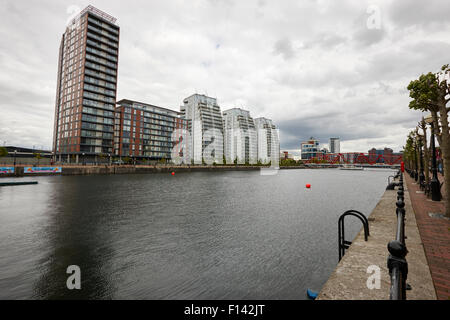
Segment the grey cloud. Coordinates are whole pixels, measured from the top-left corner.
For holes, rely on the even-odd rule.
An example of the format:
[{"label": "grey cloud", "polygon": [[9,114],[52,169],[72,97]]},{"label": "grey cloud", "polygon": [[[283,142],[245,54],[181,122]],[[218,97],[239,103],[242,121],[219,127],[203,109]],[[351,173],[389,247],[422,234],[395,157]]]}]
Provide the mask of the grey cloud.
[{"label": "grey cloud", "polygon": [[450,9],[450,1],[434,0],[423,1],[421,0],[397,0],[392,2],[391,7],[386,11],[386,15],[389,17],[391,22],[398,27],[403,28],[414,26],[418,26],[420,28],[430,29],[434,30],[443,27],[448,27],[450,23],[449,17]]},{"label": "grey cloud", "polygon": [[386,33],[385,29],[381,28],[382,29],[375,29],[361,28],[356,32],[355,32],[352,39],[359,45],[364,46],[369,46],[377,43],[383,40],[387,33]]},{"label": "grey cloud", "polygon": [[274,45],[274,53],[277,55],[281,55],[285,60],[289,60],[293,58],[295,56],[295,52],[292,43],[289,39],[285,38],[284,38],[277,40]]},{"label": "grey cloud", "polygon": [[[183,98],[195,92],[204,93],[217,97],[221,106],[245,105],[254,117],[265,116],[274,120],[283,134],[282,148],[298,149],[300,141],[313,135],[326,142],[330,136],[338,135],[351,142],[353,147],[364,150],[369,143],[391,143],[401,147],[410,128],[415,126],[421,114],[408,110],[409,96],[405,89],[409,81],[423,73],[435,70],[448,61],[450,47],[448,17],[449,3],[395,0],[380,5],[383,22],[381,31],[366,29],[367,3],[360,1],[277,1],[265,0],[243,1],[197,1],[186,3],[175,1],[160,2],[137,0],[125,4],[116,0],[97,0],[93,5],[117,18],[121,29],[118,88],[118,99],[130,98],[178,110]],[[0,140],[26,146],[35,144],[51,146],[56,84],[56,68],[60,38],[69,15],[66,11],[69,5],[61,1],[43,0],[39,2],[4,0],[0,2],[0,71],[0,95],[2,115],[0,119]],[[84,8],[88,2],[75,0],[71,4]]]}]

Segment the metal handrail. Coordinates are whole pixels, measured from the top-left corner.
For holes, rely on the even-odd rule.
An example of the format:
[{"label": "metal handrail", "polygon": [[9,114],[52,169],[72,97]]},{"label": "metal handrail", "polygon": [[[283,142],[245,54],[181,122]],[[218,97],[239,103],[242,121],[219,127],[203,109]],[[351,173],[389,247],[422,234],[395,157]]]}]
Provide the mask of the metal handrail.
[{"label": "metal handrail", "polygon": [[349,215],[357,217],[362,223],[364,228],[364,233],[365,241],[368,241],[368,236],[370,235],[369,231],[369,227],[368,220],[366,216],[360,212],[355,210],[348,210],[342,214],[339,218],[338,223],[338,236],[339,262],[345,254],[345,249],[348,249],[353,242],[345,240],[344,222],[344,218]]},{"label": "metal handrail", "polygon": [[397,223],[396,236],[395,240],[389,242],[387,247],[390,254],[387,261],[387,267],[388,267],[391,280],[390,295],[390,300],[406,300],[406,294],[407,286],[406,282],[408,271],[408,265],[406,260],[407,250],[405,242],[406,237],[405,234],[405,211],[403,179],[403,175],[400,175],[399,189],[397,193],[396,211],[397,219]]}]

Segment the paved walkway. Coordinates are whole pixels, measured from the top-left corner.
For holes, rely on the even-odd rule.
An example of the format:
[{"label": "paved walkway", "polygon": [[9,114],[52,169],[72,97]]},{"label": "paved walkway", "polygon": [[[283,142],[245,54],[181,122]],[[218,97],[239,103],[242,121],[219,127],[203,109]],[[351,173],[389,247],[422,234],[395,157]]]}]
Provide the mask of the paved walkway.
[{"label": "paved walkway", "polygon": [[[361,230],[328,280],[323,287],[317,299],[322,300],[389,300],[390,279],[387,267],[388,252],[387,247],[388,242],[395,239],[397,222],[396,213],[397,188],[396,190],[386,190],[379,202],[369,217],[370,234],[368,241],[364,241],[364,234]],[[408,192],[405,192],[405,209],[406,213],[405,226],[405,233],[408,238],[406,242],[409,251],[407,258],[409,271],[407,282],[412,286],[412,290],[406,292],[408,300],[436,300],[436,295],[427,261]],[[368,289],[367,280],[370,275],[367,271],[369,266],[378,266],[380,270],[381,281],[379,289]]]},{"label": "paved walkway", "polygon": [[[431,201],[420,189],[418,185],[409,175],[405,173],[405,179],[410,196],[420,234],[436,292],[438,300],[450,300],[450,220],[443,219],[429,216],[429,213],[444,213],[444,203]],[[445,185],[442,185],[442,192],[444,192]],[[442,182],[442,175],[440,179]]]}]

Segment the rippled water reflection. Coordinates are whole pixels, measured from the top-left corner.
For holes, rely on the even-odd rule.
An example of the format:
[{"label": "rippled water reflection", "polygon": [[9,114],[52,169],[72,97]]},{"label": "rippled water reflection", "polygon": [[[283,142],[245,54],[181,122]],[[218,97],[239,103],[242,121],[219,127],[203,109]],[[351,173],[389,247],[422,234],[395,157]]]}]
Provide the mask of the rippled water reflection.
[{"label": "rippled water reflection", "polygon": [[[304,299],[306,287],[318,291],[337,264],[337,218],[347,209],[357,209],[367,214],[372,211],[384,191],[390,171],[350,171],[329,169],[317,170],[282,170],[276,176],[261,176],[258,171],[238,172],[222,172],[132,175],[34,177],[40,184],[34,185],[0,188],[0,298],[17,299],[79,298],[170,299]],[[66,289],[66,268],[70,265],[80,265],[82,276],[82,291]],[[347,236],[351,238],[361,229],[359,223],[348,218]],[[312,189],[305,189],[305,183],[311,183]]]}]

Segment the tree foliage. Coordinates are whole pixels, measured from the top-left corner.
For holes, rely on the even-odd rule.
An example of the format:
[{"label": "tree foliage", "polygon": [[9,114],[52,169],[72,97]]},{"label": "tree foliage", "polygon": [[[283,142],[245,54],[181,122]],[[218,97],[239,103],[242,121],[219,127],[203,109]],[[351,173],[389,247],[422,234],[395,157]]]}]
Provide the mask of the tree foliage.
[{"label": "tree foliage", "polygon": [[0,158],[3,157],[7,156],[8,154],[8,152],[6,148],[4,147],[0,147]]}]

